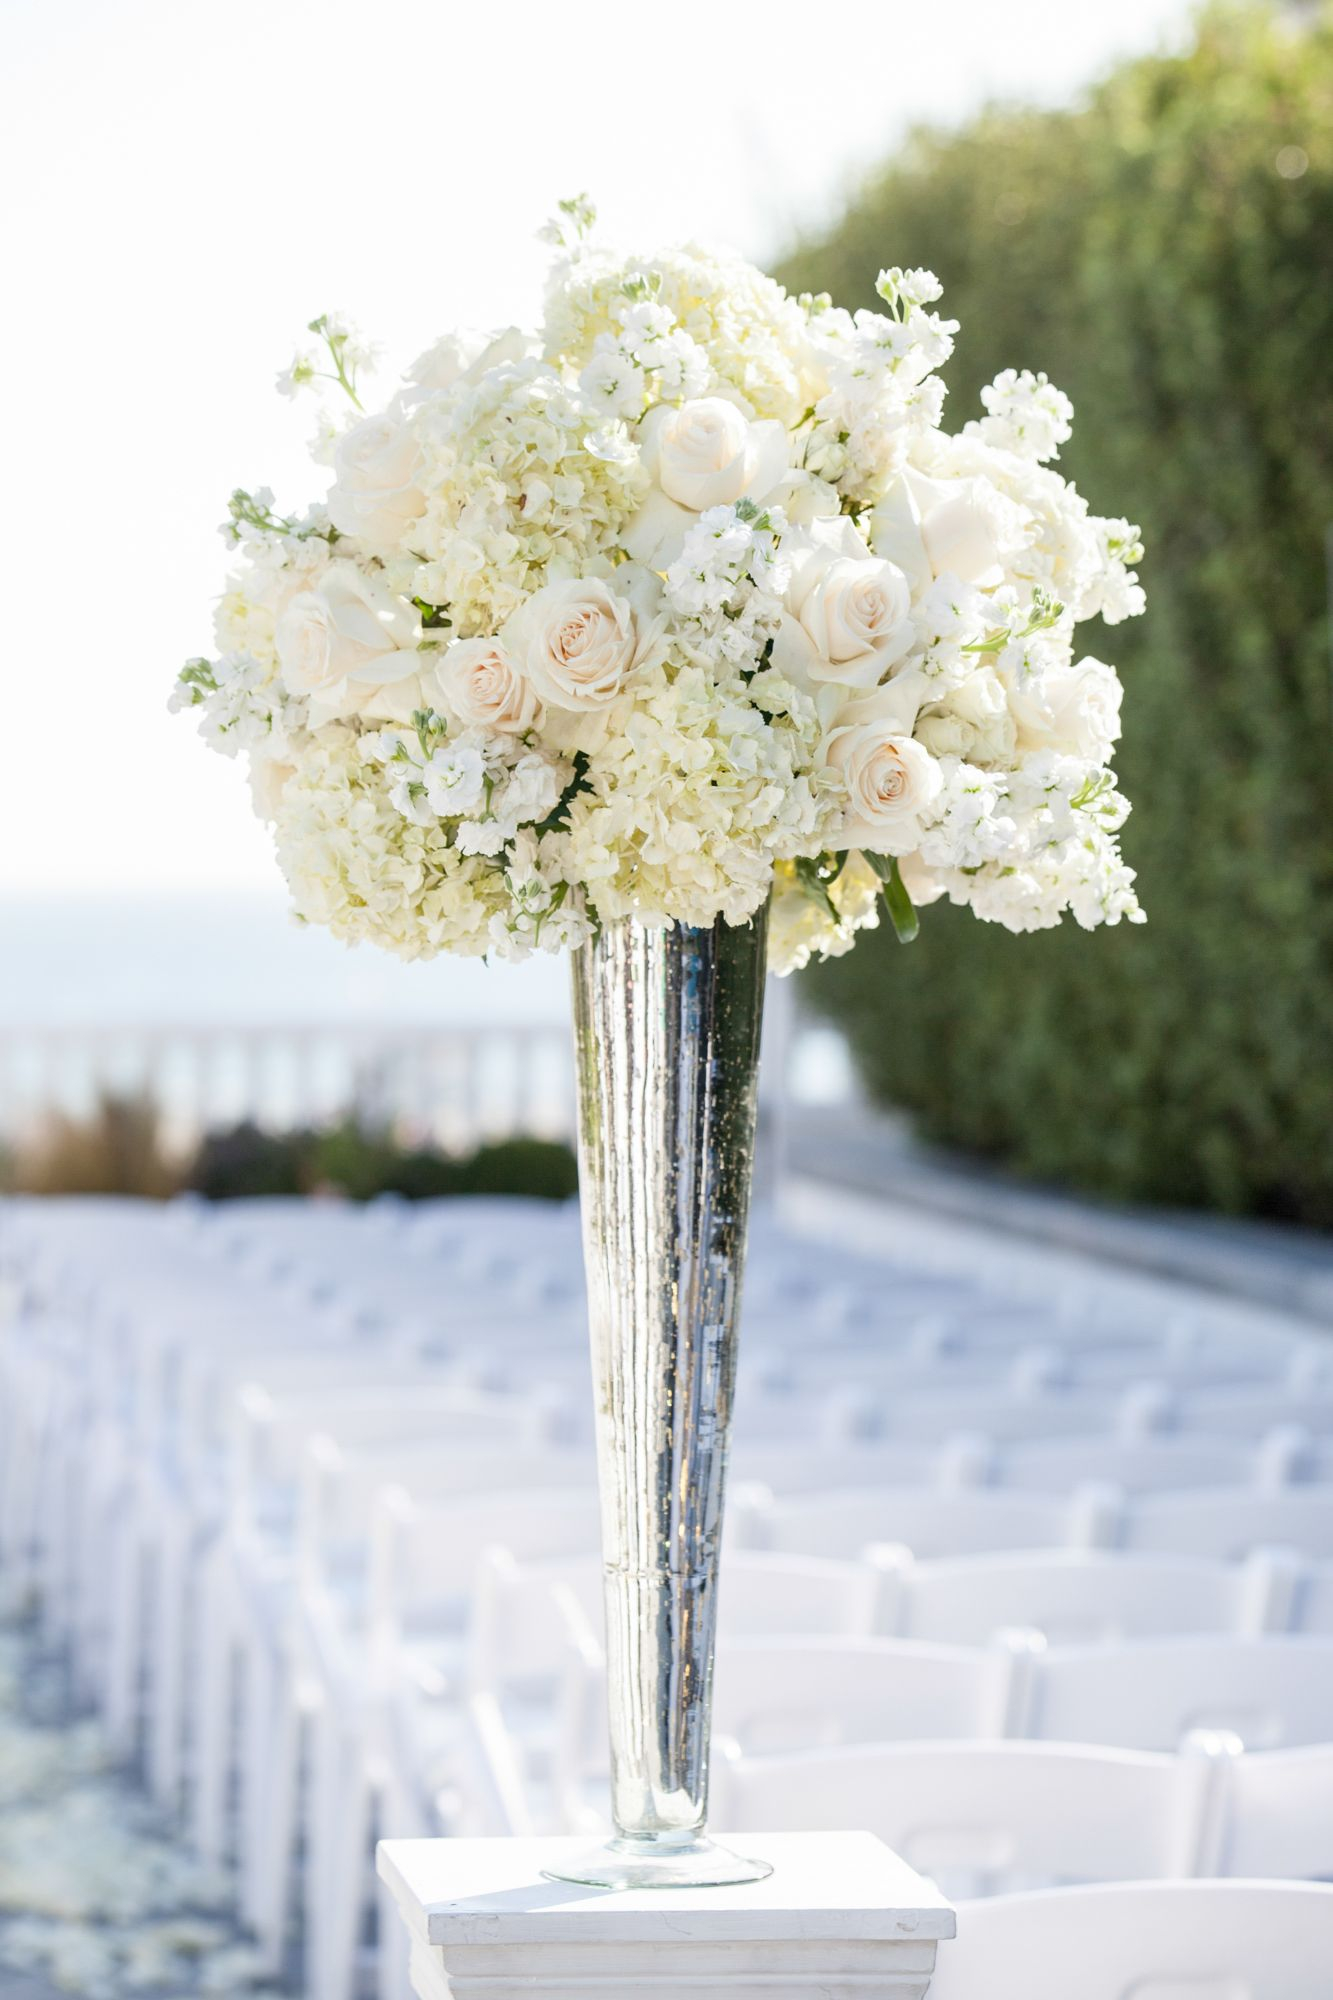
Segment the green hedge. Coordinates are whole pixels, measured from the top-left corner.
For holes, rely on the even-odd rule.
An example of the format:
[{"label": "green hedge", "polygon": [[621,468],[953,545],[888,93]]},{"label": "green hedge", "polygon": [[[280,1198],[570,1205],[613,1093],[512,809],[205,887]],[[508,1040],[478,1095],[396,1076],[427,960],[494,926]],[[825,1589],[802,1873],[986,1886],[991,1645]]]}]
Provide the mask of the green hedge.
[{"label": "green hedge", "polygon": [[1075,433],[1060,462],[1098,511],[1128,515],[1145,529],[1147,616],[1112,631],[1083,626],[1084,647],[1119,664],[1127,689],[1119,774],[1135,808],[1123,838],[1150,921],[1088,936],[1075,928],[1020,939],[945,907],[926,911],[919,941],[901,948],[884,932],[807,978],[804,995],[846,1022],[872,1088],[915,1113],[923,1135],[992,1157],[1020,1171],[1122,1196],[1333,1224],[1333,777],[1327,553],[1333,518],[1333,14],[1297,30],[1264,11],[1209,11],[1188,56],[1134,61],[1073,112],[994,111],[957,134],[918,133],[827,239],[801,247],[781,274],[788,284],[872,305],[875,273],[886,263],[934,267],[963,331],[947,374],[953,424],[977,412],[978,389],[1006,365],[1042,368],[1075,400]]},{"label": "green hedge", "polygon": [[328,1192],[361,1202],[389,1193],[413,1200],[462,1195],[512,1195],[563,1201],[577,1193],[577,1166],[572,1150],[565,1143],[521,1135],[490,1142],[465,1155],[447,1155],[428,1147],[408,1149],[348,1122],[327,1130],[269,1134],[248,1123],[206,1136],[185,1178],[185,1186],[211,1200]]}]

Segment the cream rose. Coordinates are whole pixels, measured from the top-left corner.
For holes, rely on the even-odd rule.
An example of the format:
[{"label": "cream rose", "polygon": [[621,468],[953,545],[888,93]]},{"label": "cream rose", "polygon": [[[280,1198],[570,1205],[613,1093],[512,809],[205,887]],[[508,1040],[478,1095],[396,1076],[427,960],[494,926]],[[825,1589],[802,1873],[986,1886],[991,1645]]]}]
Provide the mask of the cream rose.
[{"label": "cream rose", "polygon": [[265,757],[251,753],[248,776],[252,804],[258,817],[271,825],[277,820],[287,785],[296,774],[296,765],[283,760]]},{"label": "cream rose", "polygon": [[520,733],[535,725],[541,709],[536,691],[499,640],[486,638],[461,639],[449,648],[434,674],[444,708],[460,725],[504,732]]},{"label": "cream rose", "polygon": [[746,497],[761,505],[781,483],[789,471],[789,444],[785,426],[774,420],[752,420],[734,403],[720,396],[690,400],[678,406],[659,405],[647,413],[639,429],[641,463],[655,485],[627,530],[624,544],[629,554],[661,570],[674,561],[696,516],[712,507],[732,505]]},{"label": "cream rose", "polygon": [[1017,723],[1021,748],[1028,750],[1049,746],[1099,764],[1106,763],[1121,732],[1122,686],[1114,669],[1090,656],[1070,667],[1052,667],[1025,688],[1010,686],[1009,704]]},{"label": "cream rose", "polygon": [[914,594],[929,587],[934,578],[947,573],[968,584],[987,589],[1002,581],[1001,545],[1005,506],[990,484],[980,479],[938,480],[909,470],[894,480],[871,516],[871,543],[877,554],[893,563],[904,573]]},{"label": "cream rose", "polygon": [[310,699],[315,722],[354,713],[381,720],[405,720],[421,702],[420,622],[412,606],[348,561],[331,562],[315,589],[295,596],[278,622],[275,639],[282,679],[289,692]]},{"label": "cream rose", "polygon": [[340,437],[334,449],[335,482],[326,501],[330,520],[340,534],[356,537],[383,548],[399,544],[425,509],[425,497],[414,482],[419,460],[419,445],[411,427],[386,414],[367,418]]},{"label": "cream rose", "polygon": [[921,815],[942,789],[942,774],[934,758],[910,733],[924,691],[923,676],[910,674],[871,695],[845,704],[821,747],[820,762],[840,777],[847,792],[847,808],[839,843],[873,853],[906,854],[919,846]]},{"label": "cream rose", "polygon": [[408,387],[401,400],[408,405],[418,404],[428,396],[446,391],[460,384],[468,385],[476,382],[491,368],[520,361],[534,352],[534,342],[518,329],[513,327],[491,334],[472,332],[457,332],[444,337],[414,361],[407,377]]},{"label": "cream rose", "polygon": [[529,599],[506,625],[503,636],[507,647],[538,696],[552,708],[581,713],[607,706],[620,694],[628,675],[642,662],[661,628],[651,611],[654,580],[630,567],[616,573],[616,590],[597,578],[563,580],[546,585]]},{"label": "cream rose", "polygon": [[893,564],[874,557],[848,519],[841,517],[815,522],[784,537],[783,550],[795,560],[784,602],[786,611],[774,644],[773,666],[800,683],[829,682],[856,688],[873,688],[909,649],[914,635],[910,619],[911,594],[907,580]]},{"label": "cream rose", "polygon": [[1005,686],[990,667],[980,667],[939,703],[933,704],[918,717],[914,734],[936,758],[952,754],[979,766],[1012,764],[1016,743],[1016,727],[1008,705]]}]

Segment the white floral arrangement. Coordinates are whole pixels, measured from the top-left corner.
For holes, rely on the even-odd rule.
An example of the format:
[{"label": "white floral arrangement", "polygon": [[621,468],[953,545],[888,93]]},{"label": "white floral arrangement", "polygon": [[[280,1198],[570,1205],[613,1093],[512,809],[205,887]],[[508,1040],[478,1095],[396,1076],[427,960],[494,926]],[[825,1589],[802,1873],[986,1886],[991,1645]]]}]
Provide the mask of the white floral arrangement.
[{"label": "white floral arrangement", "polygon": [[173,694],[218,750],[247,754],[255,808],[270,824],[298,917],[413,958],[449,951],[511,959],[577,945],[623,916],[654,926],[748,922],[771,897],[770,958],[777,972],[847,949],[884,903],[900,937],[916,934],[916,909],[943,896],[1015,931],[1142,919],[1116,837],[1129,809],[1109,768],[1122,694],[1114,668],[1075,651],[1075,626],[1099,614],[1108,625],[1141,611],[1138,529],[1097,515],[1049,464],[1070,432],[1071,403],[1041,375],[1005,371],[983,395],[984,416],[946,433],[940,377],[958,326],[932,310],[941,288],[925,270],[881,272],[882,312],[845,312],[823,297],[793,297],[747,262],[695,247],[630,257],[599,246],[586,198],[563,204],[541,332],[446,337],[417,361],[381,414],[364,415],[357,383],[373,357],[344,319],[325,314],[280,384],[289,393],[328,382],[346,402],[341,423],[324,414],[315,453],[334,470],[328,496],[302,516],[279,516],[269,492],[235,493],[224,535],[240,557],[215,618],[219,658],[188,662]]}]

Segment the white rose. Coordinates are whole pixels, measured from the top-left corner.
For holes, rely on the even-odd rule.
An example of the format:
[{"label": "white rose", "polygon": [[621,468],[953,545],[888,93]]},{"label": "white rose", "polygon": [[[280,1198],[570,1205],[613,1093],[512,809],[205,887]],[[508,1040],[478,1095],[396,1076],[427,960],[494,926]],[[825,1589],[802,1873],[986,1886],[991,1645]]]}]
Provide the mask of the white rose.
[{"label": "white rose", "polygon": [[731,506],[744,497],[762,505],[788,473],[790,453],[786,428],[775,420],[752,420],[734,403],[722,397],[706,397],[674,406],[662,404],[649,411],[639,428],[641,462],[655,485],[626,531],[624,546],[630,555],[660,570],[675,560],[697,515],[715,506]]},{"label": "white rose", "polygon": [[505,643],[540,698],[553,708],[580,713],[610,705],[619,694],[629,673],[642,662],[660,631],[660,621],[652,616],[653,579],[630,567],[616,573],[616,590],[597,578],[561,580],[544,586],[523,605],[504,628]]},{"label": "white rose", "polygon": [[384,548],[401,542],[425,508],[425,497],[414,482],[419,460],[419,447],[413,428],[386,414],[367,418],[339,437],[334,449],[335,482],[328,495],[327,508],[330,520],[340,534],[356,537]]},{"label": "white rose", "polygon": [[409,407],[419,403],[428,396],[446,391],[460,384],[471,385],[478,381],[490,368],[524,359],[533,351],[533,342],[518,329],[510,328],[497,333],[458,332],[445,336],[416,360],[409,371],[402,402]]},{"label": "white rose", "polygon": [[271,824],[276,821],[287,784],[296,774],[296,765],[282,760],[265,757],[252,753],[249,766],[249,784],[253,808],[260,819]]},{"label": "white rose", "polygon": [[938,763],[910,733],[925,689],[923,676],[911,673],[868,696],[846,703],[820,748],[819,762],[842,778],[848,801],[839,844],[873,853],[908,854],[920,844],[920,816],[939,794],[943,780]]},{"label": "white rose", "polygon": [[1023,749],[1051,747],[1102,765],[1108,760],[1121,732],[1122,687],[1115,669],[1089,656],[1074,665],[1049,669],[1027,689],[1010,691],[1009,703],[1017,724]]},{"label": "white rose", "polygon": [[420,622],[412,606],[348,561],[331,562],[315,589],[294,596],[277,625],[275,639],[282,679],[290,693],[311,699],[311,720],[317,725],[336,716],[359,713],[378,720],[407,720],[421,701]]},{"label": "white rose", "polygon": [[931,871],[916,853],[898,857],[900,877],[914,906],[918,909],[934,904],[945,892],[944,885],[937,880]]},{"label": "white rose", "polygon": [[773,668],[802,684],[829,682],[856,688],[873,688],[910,648],[914,634],[910,619],[911,592],[906,577],[892,563],[874,557],[846,517],[816,521],[783,537],[783,551],[794,563],[784,600],[785,614],[774,643]]},{"label": "white rose", "polygon": [[780,509],[790,530],[808,525],[817,519],[836,517],[841,513],[840,497],[835,488],[813,474],[802,469],[791,469],[766,498],[766,507]]},{"label": "white rose", "polygon": [[474,637],[453,643],[434,673],[443,705],[451,716],[463,726],[520,734],[535,724],[541,707],[536,693],[500,640]]},{"label": "white rose", "polygon": [[937,480],[909,469],[894,480],[871,515],[871,543],[876,553],[895,564],[907,576],[914,595],[928,588],[933,579],[946,573],[979,588],[991,588],[1003,581],[1001,543],[1005,526],[1006,503],[984,479]]},{"label": "white rose", "polygon": [[918,717],[914,733],[936,758],[952,754],[976,765],[1010,764],[1016,745],[1016,730],[1003,683],[990,667],[978,668],[940,703],[934,704]]}]

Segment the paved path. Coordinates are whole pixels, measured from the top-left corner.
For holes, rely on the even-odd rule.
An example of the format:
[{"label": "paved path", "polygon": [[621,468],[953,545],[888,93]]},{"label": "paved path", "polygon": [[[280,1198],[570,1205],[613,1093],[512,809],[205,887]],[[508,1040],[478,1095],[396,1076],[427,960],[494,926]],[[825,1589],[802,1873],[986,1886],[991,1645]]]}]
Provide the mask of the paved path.
[{"label": "paved path", "polygon": [[257,1957],[229,1916],[229,1885],[198,1867],[183,1850],[178,1831],[150,1805],[128,1775],[108,1760],[94,1727],[75,1713],[60,1664],[44,1654],[30,1626],[0,1612],[0,2000],[279,2000],[286,2000],[263,1976]]},{"label": "paved path", "polygon": [[784,1179],[815,1188],[843,1188],[970,1224],[1008,1238],[1104,1259],[1119,1268],[1164,1277],[1293,1314],[1333,1331],[1333,1236],[1277,1224],[1249,1222],[1196,1212],[1149,1210],[1100,1201],[1030,1184],[954,1155],[913,1143],[901,1122],[862,1108],[798,1111],[790,1116],[783,1142]]}]

